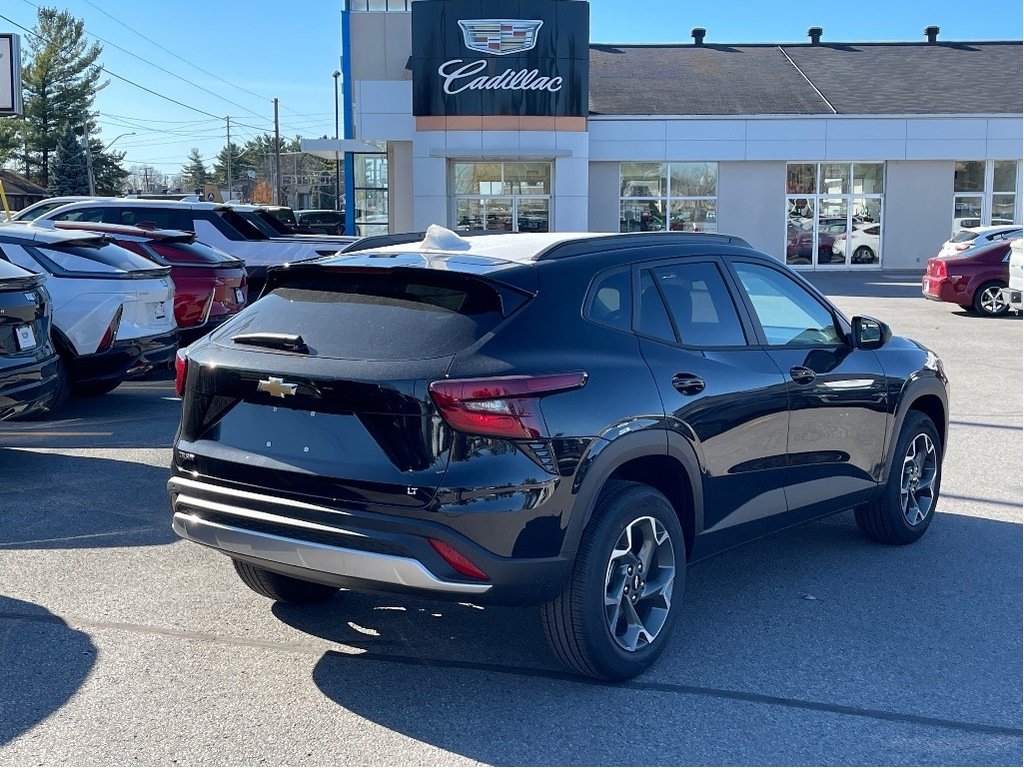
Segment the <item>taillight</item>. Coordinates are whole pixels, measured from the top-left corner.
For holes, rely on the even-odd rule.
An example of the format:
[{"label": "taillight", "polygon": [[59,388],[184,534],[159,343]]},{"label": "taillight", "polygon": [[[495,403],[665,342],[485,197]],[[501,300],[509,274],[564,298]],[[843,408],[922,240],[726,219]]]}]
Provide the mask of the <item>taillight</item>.
[{"label": "taillight", "polygon": [[119,327],[123,312],[123,305],[120,305],[116,311],[102,337],[96,352],[102,352],[108,350],[112,345]]},{"label": "taillight", "polygon": [[455,570],[462,575],[481,580],[486,580],[490,578],[471,561],[459,552],[449,545],[436,539],[428,538],[428,541],[434,550]]},{"label": "taillight", "polygon": [[564,374],[533,376],[514,376],[480,379],[456,379],[435,381],[428,386],[431,398],[446,422],[455,430],[473,434],[516,439],[529,439],[544,436],[545,427],[539,404],[540,397],[583,387],[587,379],[587,373]]},{"label": "taillight", "polygon": [[181,397],[183,394],[188,365],[188,360],[185,352],[182,348],[176,352],[175,361],[175,389],[177,396]]},{"label": "taillight", "polygon": [[946,278],[948,275],[947,266],[944,260],[933,259],[929,261],[929,267],[928,271],[930,275],[939,278]]}]

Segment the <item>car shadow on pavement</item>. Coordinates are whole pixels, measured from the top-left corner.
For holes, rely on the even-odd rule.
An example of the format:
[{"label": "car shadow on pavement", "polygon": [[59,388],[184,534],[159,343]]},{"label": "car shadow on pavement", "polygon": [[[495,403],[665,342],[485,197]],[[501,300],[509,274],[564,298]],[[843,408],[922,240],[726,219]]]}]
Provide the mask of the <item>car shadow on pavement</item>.
[{"label": "car shadow on pavement", "polygon": [[169,472],[166,468],[115,459],[0,448],[0,464],[3,480],[0,502],[0,552],[11,549],[57,549],[103,547],[149,546],[167,544],[177,540],[170,527],[170,510],[166,489]]},{"label": "car shadow on pavement", "polygon": [[321,607],[274,606],[275,616],[294,627],[350,647],[324,654],[311,673],[316,686],[339,705],[388,729],[457,754],[489,764],[551,765],[751,763],[838,764],[1019,764],[1021,709],[1021,525],[948,513],[938,515],[927,535],[913,547],[886,547],[863,540],[848,512],[757,541],[691,567],[683,612],[667,651],[651,670],[633,682],[616,685],[591,683],[561,671],[545,644],[535,612],[529,609],[481,607],[344,593]]},{"label": "car shadow on pavement", "polygon": [[86,679],[96,660],[96,648],[87,634],[69,627],[64,621],[38,605],[0,595],[0,748],[61,708],[75,693]]},{"label": "car shadow on pavement", "polygon": [[112,392],[98,397],[71,397],[51,418],[0,422],[0,447],[85,448],[169,448],[180,419],[181,406],[171,387],[161,382],[128,382]]}]

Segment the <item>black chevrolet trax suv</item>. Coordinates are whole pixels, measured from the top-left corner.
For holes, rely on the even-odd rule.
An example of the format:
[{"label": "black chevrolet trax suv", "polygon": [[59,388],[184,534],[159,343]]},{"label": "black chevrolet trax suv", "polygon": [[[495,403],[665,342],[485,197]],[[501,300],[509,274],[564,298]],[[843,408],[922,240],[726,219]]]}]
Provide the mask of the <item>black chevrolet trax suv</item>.
[{"label": "black chevrolet trax suv", "polygon": [[735,237],[687,233],[492,235],[467,239],[433,226],[422,240],[272,270],[263,298],[178,356],[177,384],[184,406],[168,485],[176,533],[229,555],[243,583],[271,599],[302,602],[324,599],[340,588],[508,604],[537,603],[552,650],[572,671],[605,679],[627,679],[645,670],[662,651],[679,613],[687,563],[775,530],[852,507],[861,530],[874,541],[904,545],[921,537],[935,514],[948,421],[946,376],[936,354],[868,317],[846,318],[799,275]]}]

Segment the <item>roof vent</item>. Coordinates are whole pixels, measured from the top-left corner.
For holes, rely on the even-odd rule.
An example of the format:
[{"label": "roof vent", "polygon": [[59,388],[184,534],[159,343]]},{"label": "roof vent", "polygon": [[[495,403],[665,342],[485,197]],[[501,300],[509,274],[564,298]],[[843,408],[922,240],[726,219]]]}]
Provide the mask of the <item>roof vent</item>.
[{"label": "roof vent", "polygon": [[940,30],[939,26],[932,25],[928,26],[924,29],[924,33],[926,36],[928,44],[935,44],[937,40]]},{"label": "roof vent", "polygon": [[807,33],[810,39],[810,44],[815,46],[820,45],[821,37],[823,33],[822,27],[815,26],[808,29]]},{"label": "roof vent", "polygon": [[696,27],[691,30],[691,35],[693,38],[695,46],[702,46],[704,43],[704,39],[706,35],[706,28]]}]

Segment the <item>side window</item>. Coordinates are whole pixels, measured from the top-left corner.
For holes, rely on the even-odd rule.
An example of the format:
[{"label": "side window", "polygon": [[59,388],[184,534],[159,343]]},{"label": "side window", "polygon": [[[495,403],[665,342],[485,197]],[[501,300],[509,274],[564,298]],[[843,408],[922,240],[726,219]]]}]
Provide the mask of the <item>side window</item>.
[{"label": "side window", "polygon": [[103,222],[104,218],[104,209],[100,208],[82,208],[54,215],[52,219],[56,221],[87,222]]},{"label": "side window", "polygon": [[669,319],[660,293],[649,270],[644,270],[641,274],[641,294],[640,321],[638,330],[641,334],[667,341],[676,342],[676,337]]},{"label": "side window", "polygon": [[726,347],[745,346],[747,342],[738,313],[724,281],[716,265],[709,262],[698,262],[662,267],[653,271],[655,281],[666,301],[682,344],[697,347]]},{"label": "side window", "polygon": [[621,269],[601,276],[593,287],[585,312],[586,318],[594,322],[620,330],[629,331],[631,324],[632,307],[631,274],[628,269]]},{"label": "side window", "polygon": [[771,268],[749,263],[738,262],[733,266],[753,306],[768,343],[774,346],[793,346],[836,345],[843,342],[837,327],[832,313],[809,292],[789,277]]}]

